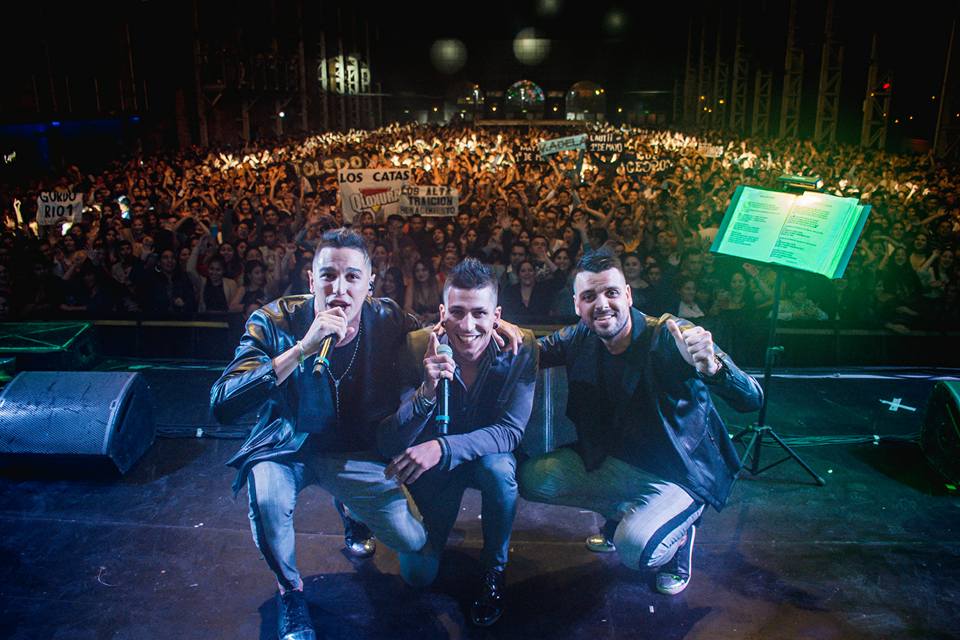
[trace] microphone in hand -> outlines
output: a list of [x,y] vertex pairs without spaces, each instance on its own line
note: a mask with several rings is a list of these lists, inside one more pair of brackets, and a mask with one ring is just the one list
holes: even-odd
[[[437,390],[437,412],[435,418],[437,435],[441,436],[447,435],[450,421],[449,408],[450,380],[446,378],[441,378]],[[445,355],[453,357],[453,352],[451,347],[446,344],[440,344],[437,348],[437,355]]]
[[326,336],[321,342],[313,370],[314,375],[322,375],[325,370],[329,369],[329,363],[328,356],[337,338],[337,334],[333,333]]

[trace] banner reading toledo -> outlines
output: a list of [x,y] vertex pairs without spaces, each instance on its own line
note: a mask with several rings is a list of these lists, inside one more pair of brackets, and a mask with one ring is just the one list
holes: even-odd
[[403,185],[401,192],[399,207],[400,215],[407,216],[418,214],[425,216],[457,216],[459,196],[457,188],[445,186],[427,186]]
[[378,168],[376,169],[341,169],[338,174],[340,191],[343,205],[344,221],[352,222],[362,214],[368,212],[373,214],[375,222],[381,223],[386,221],[387,216],[398,213],[401,188],[410,180],[410,168]]

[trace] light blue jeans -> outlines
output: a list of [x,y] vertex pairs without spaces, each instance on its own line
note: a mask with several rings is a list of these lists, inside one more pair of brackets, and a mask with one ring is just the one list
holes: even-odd
[[262,461],[253,465],[248,476],[249,516],[255,543],[283,589],[297,588],[302,582],[295,560],[295,537],[293,518],[298,493],[307,485],[316,484],[343,502],[356,518],[368,526],[380,541],[401,553],[416,553],[425,545],[427,538],[424,526],[411,512],[405,494],[394,479],[386,479],[384,472],[386,466],[368,454],[333,454],[329,455],[306,455],[271,461]]
[[521,496],[532,501],[583,508],[597,512],[611,521],[619,521],[613,537],[622,564],[634,570],[660,567],[671,560],[688,529],[701,516],[705,505],[678,485],[657,478],[630,464],[608,456],[598,468],[588,472],[579,454],[572,449],[563,448],[528,460],[521,466],[518,475]]

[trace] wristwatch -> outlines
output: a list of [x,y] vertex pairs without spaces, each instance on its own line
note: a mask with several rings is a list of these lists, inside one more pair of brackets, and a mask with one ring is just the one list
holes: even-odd
[[725,380],[729,375],[730,370],[724,358],[718,354],[714,354],[714,359],[718,367],[717,371],[712,375],[707,375],[697,371],[697,374],[700,379],[706,382],[719,382]]

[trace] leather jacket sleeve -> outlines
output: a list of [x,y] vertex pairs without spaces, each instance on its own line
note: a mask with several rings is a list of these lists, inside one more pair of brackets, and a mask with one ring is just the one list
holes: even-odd
[[232,422],[247,412],[260,407],[277,387],[277,379],[272,360],[278,353],[275,325],[264,315],[265,311],[261,309],[254,312],[247,321],[245,332],[236,351],[233,360],[212,387],[210,401],[214,417],[221,423]]
[[[700,375],[683,360],[684,365],[695,375],[708,386],[711,392],[724,399],[731,408],[739,412],[745,413],[759,410],[763,401],[763,391],[758,382],[751,376],[744,373],[720,347],[714,344],[715,355],[723,362],[725,371],[720,372],[714,376],[706,376]],[[659,321],[662,343],[673,345],[677,357],[682,360],[675,342],[666,327],[665,320],[671,318],[683,329],[695,326],[690,321],[673,316],[664,316]]]
[[416,392],[421,381],[419,360],[423,358],[422,352],[418,355],[413,352],[418,349],[413,345],[416,341],[413,333],[407,333],[406,343],[402,351],[400,363],[400,374],[402,378],[402,394],[399,407],[395,413],[382,420],[377,430],[377,447],[381,455],[388,458],[398,455],[413,444],[430,422],[432,411],[428,410],[418,398]]
[[547,368],[566,365],[568,349],[575,336],[580,325],[572,325],[563,328],[550,335],[539,338],[537,341],[539,364],[539,368]]

